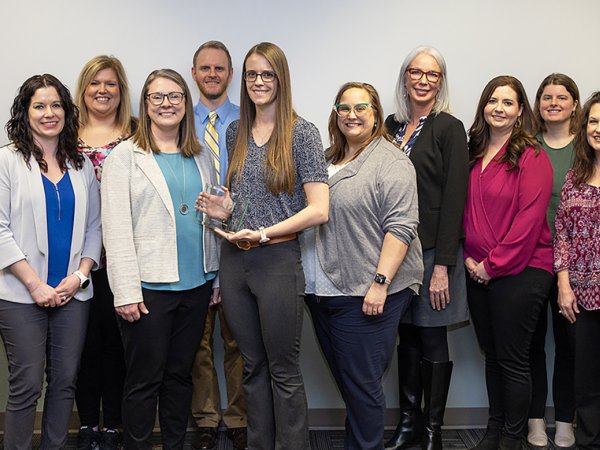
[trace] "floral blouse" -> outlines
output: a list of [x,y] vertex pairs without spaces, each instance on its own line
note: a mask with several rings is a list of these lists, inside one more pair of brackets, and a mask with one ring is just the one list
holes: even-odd
[[78,150],[86,155],[91,161],[95,169],[96,177],[99,183],[101,180],[103,161],[118,144],[123,141],[124,137],[120,136],[119,137],[105,145],[100,147],[92,147],[88,145],[80,138],[78,140]]
[[568,171],[561,195],[561,199],[555,220],[556,232],[554,247],[554,268],[556,272],[567,270],[569,274],[570,284],[579,304],[586,310],[600,310],[600,188],[583,183],[579,187],[575,187],[573,182],[574,176],[572,169]]
[[[86,155],[92,163],[94,167],[97,180],[101,182],[103,163],[106,158],[115,147],[124,140],[124,136],[119,136],[119,137],[105,145],[100,147],[94,147],[87,145],[80,137],[78,140],[78,150]],[[103,247],[99,267],[102,268],[106,267],[106,257],[104,248]]]

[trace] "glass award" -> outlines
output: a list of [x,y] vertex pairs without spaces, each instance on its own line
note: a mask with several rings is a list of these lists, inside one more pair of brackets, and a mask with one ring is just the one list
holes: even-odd
[[204,213],[202,221],[203,225],[213,229],[217,228],[229,232],[233,233],[240,230],[243,224],[248,207],[248,203],[239,201],[237,194],[231,191],[227,192],[222,186],[218,185],[206,184],[204,192],[212,196],[217,197],[215,207],[222,209],[224,213],[229,215],[229,219],[225,220],[211,217]]

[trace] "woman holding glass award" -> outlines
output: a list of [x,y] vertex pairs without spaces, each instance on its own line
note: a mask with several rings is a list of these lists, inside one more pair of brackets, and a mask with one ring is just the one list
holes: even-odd
[[209,152],[201,149],[195,133],[193,108],[188,87],[180,74],[168,68],[151,72],[143,86],[139,108],[139,126],[134,136],[118,145],[104,163],[102,187],[102,215],[108,274],[123,341],[127,371],[124,385],[123,402],[124,443],[127,449],[151,449],[149,440],[154,427],[157,403],[164,448],[182,448],[191,404],[192,389],[191,366],[201,338],[211,295],[219,295],[213,284],[218,266],[217,236],[203,227],[193,207],[196,198],[204,183],[215,182],[215,175]]
[[250,49],[244,60],[240,102],[240,120],[232,123],[227,132],[227,146],[231,159],[226,183],[236,195],[234,207],[231,214],[216,205],[218,197],[202,194],[198,207],[210,216],[227,217],[233,225],[233,233],[215,229],[226,241],[222,244],[220,270],[222,302],[230,326],[244,359],[244,387],[248,404],[248,448],[264,450],[280,449],[303,450],[309,448],[306,399],[299,361],[305,285],[297,233],[310,226],[326,222],[329,208],[326,165],[319,133],[314,125],[297,116],[292,107],[289,69],[283,50],[271,43],[260,43]]

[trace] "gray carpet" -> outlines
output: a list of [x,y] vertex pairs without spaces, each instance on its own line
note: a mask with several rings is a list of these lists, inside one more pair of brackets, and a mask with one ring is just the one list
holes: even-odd
[[[443,430],[443,445],[445,449],[467,449],[476,445],[483,436],[485,429],[471,429],[467,430]],[[310,432],[311,450],[343,450],[344,432],[341,430],[314,430]],[[224,431],[219,432],[217,450],[233,450],[232,444],[227,437]],[[70,433],[65,449],[76,449],[76,433]],[[157,432],[153,437],[154,449],[158,450],[162,449],[160,441],[160,435]],[[193,433],[188,433],[186,440],[185,449],[190,449]],[[37,433],[34,437],[34,449],[39,448],[39,441],[40,437]],[[386,431],[386,440],[392,434],[392,430]],[[413,448],[417,450],[421,447],[417,446]]]

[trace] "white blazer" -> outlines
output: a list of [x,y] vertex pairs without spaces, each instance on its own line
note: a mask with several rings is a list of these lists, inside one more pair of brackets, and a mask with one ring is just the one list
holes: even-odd
[[[165,179],[153,153],[145,151],[129,139],[119,144],[104,161],[101,186],[102,196],[102,220],[109,281],[114,297],[114,305],[119,306],[143,302],[141,282],[158,283],[167,283],[179,281],[175,216],[172,199]],[[204,226],[203,239],[203,260],[205,273],[218,271],[219,253],[217,234]],[[207,150],[203,151],[194,158],[204,183],[217,184],[214,169]]]
[[[40,166],[32,155],[29,169],[22,155],[12,144],[0,148],[0,299],[20,303],[34,303],[26,287],[7,267],[25,258],[41,280],[46,281],[48,274],[48,243],[45,196]],[[68,274],[78,269],[82,257],[89,257],[97,263],[100,259],[102,245],[101,230],[99,188],[92,164],[86,156],[84,166],[80,171],[67,164],[75,196],[75,206],[72,238],[68,270]],[[80,289],[74,297],[79,300],[89,300],[93,294],[92,282],[86,289]]]

